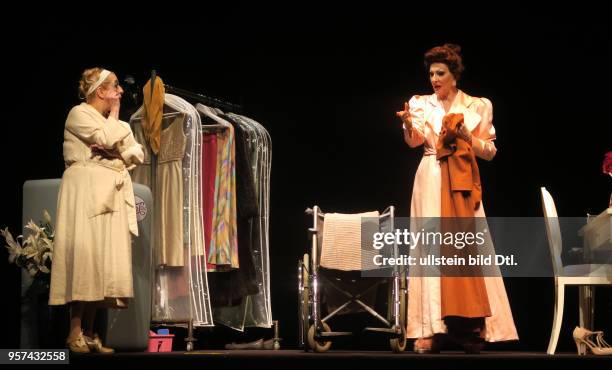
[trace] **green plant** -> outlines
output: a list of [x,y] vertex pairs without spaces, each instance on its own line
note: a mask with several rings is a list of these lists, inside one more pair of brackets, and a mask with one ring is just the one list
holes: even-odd
[[5,246],[9,252],[9,263],[14,263],[18,266],[26,269],[30,275],[35,279],[40,279],[44,281],[49,281],[52,262],[54,231],[49,213],[45,209],[43,212],[43,220],[37,225],[31,220],[24,228],[31,231],[27,237],[20,235],[14,238],[7,228],[0,229],[0,233],[4,238],[7,244]]

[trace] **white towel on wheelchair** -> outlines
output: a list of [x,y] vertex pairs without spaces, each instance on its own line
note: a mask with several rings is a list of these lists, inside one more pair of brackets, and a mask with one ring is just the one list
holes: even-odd
[[327,213],[324,218],[323,236],[321,250],[320,266],[326,268],[346,271],[371,269],[376,267],[372,262],[374,256],[379,253],[372,247],[373,238],[375,232],[379,232],[379,212],[376,211],[353,214]]

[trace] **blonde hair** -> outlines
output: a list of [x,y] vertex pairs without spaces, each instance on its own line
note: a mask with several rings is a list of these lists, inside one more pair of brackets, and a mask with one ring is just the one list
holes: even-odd
[[95,68],[86,69],[82,74],[81,78],[79,82],[79,98],[83,100],[87,100],[87,93],[92,85],[96,83],[100,75],[104,68],[97,67],[93,67]]

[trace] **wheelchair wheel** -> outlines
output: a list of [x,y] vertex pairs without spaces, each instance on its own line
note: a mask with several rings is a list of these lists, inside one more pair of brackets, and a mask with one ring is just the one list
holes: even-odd
[[401,329],[401,337],[399,338],[394,338],[390,339],[390,344],[391,348],[394,353],[400,353],[405,351],[407,341],[406,334],[406,330],[404,326],[402,326]]
[[303,260],[298,262],[298,276],[299,280],[298,289],[298,307],[299,313],[298,318],[299,324],[300,346],[301,344],[306,352],[309,348],[308,341],[308,332],[310,325],[310,299],[309,276],[309,258],[308,254],[304,254]]
[[[314,351],[318,353],[322,353],[328,351],[331,346],[332,342],[330,341],[318,341],[314,339],[315,333],[315,326],[314,324],[309,327],[308,333],[308,344]],[[330,326],[324,322],[322,324],[324,332],[331,332]]]
[[[401,331],[401,338],[394,338],[390,339],[390,344],[392,351],[396,353],[400,353],[405,350],[407,341],[406,337],[407,315],[407,279],[404,273],[402,273],[400,281],[400,302],[399,313],[400,311],[399,323]],[[391,318],[391,315],[388,316]]]

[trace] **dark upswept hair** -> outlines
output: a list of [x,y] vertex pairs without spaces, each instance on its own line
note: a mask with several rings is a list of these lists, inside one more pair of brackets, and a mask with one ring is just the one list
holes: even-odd
[[456,80],[459,80],[464,69],[461,53],[461,47],[455,44],[447,43],[443,45],[434,47],[427,51],[424,56],[424,64],[428,70],[433,63],[442,63],[446,64]]

